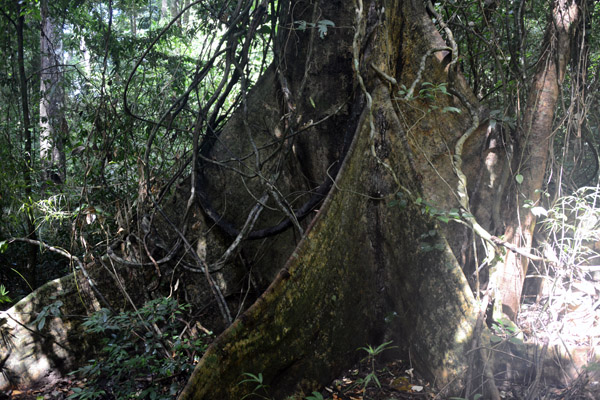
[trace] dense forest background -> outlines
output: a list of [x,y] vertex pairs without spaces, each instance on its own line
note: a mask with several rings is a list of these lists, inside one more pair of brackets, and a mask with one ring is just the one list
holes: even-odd
[[[236,52],[229,49],[225,55],[223,39],[218,35],[225,32],[228,9],[235,6],[201,1],[193,7],[183,2],[76,2],[7,2],[3,8],[3,90],[2,203],[2,237],[24,237],[41,240],[79,255],[103,245],[118,232],[116,215],[132,207],[145,173],[153,176],[152,190],[160,190],[165,184],[189,170],[196,110],[201,108],[212,117],[213,129],[219,129],[239,101],[240,83],[230,85],[219,97],[218,105],[211,98],[227,78],[225,57]],[[18,271],[34,288],[45,282],[47,275],[57,276],[69,270],[66,262],[46,251],[38,260],[39,249],[20,244],[4,254],[7,278]],[[243,71],[248,74],[246,90],[269,62],[267,47],[270,31],[267,24],[245,49],[249,62]],[[17,298],[28,290],[16,281],[12,291]]]
[[[68,314],[66,302],[54,288],[28,294],[57,278],[73,275],[83,308],[74,313],[97,345],[71,366],[92,383],[69,393],[75,398],[171,398],[179,394],[214,334],[230,327],[208,353],[223,364],[219,376],[205,375],[225,398],[237,398],[242,390],[259,397],[313,391],[361,357],[347,353],[363,345],[371,361],[394,340],[399,352],[416,350],[426,378],[448,383],[458,376],[465,398],[480,392],[498,399],[483,345],[473,344],[480,359],[441,356],[459,349],[450,339],[437,340],[430,351],[425,344],[402,345],[391,331],[412,333],[410,319],[389,323],[399,311],[419,313],[427,309],[407,305],[411,298],[429,297],[433,308],[453,303],[453,294],[470,292],[432,318],[430,329],[469,321],[486,340],[519,346],[532,337],[547,348],[549,335],[531,333],[551,327],[589,350],[563,382],[570,387],[593,359],[600,335],[598,243],[600,239],[599,168],[600,5],[592,1],[532,1],[352,2],[217,0],[66,0],[4,1],[0,11],[0,155],[0,300],[7,309],[22,299],[38,302],[28,323],[41,333],[49,320]],[[339,343],[314,357],[329,359],[318,364],[271,348],[243,330],[250,326],[268,340],[272,327],[261,322],[276,303],[332,316],[331,333],[321,326],[297,334],[298,343],[281,345],[296,351],[319,338]],[[270,353],[284,365],[226,364],[223,347],[236,354]],[[445,264],[444,272],[407,270],[394,279],[390,262],[398,251],[397,265]],[[183,396],[202,398],[200,373],[213,367],[205,357]],[[285,280],[322,281],[319,290],[302,284],[281,295]],[[273,310],[276,329],[295,326],[296,318]],[[455,286],[437,289],[455,263],[459,268]],[[335,270],[338,264],[374,264],[373,271]],[[301,262],[333,275],[294,274]],[[362,293],[354,314],[338,303],[352,304],[343,293]],[[328,302],[308,305],[294,296],[302,291]],[[567,314],[576,311],[586,328],[568,328]],[[539,395],[539,374],[532,373],[528,396]],[[469,374],[457,373],[462,362],[476,367]],[[330,246],[321,254],[310,245],[318,242]],[[297,378],[305,368],[314,372],[304,382]],[[364,334],[351,338],[355,326],[366,326]],[[344,234],[327,232],[326,224],[335,224]],[[336,337],[338,327],[349,326],[350,333]],[[366,164],[353,162],[358,147]],[[354,196],[372,205],[343,200]],[[359,249],[368,243],[372,258]],[[406,298],[393,299],[395,291],[406,293]],[[263,302],[242,313],[259,297]],[[413,281],[430,281],[415,289]]]

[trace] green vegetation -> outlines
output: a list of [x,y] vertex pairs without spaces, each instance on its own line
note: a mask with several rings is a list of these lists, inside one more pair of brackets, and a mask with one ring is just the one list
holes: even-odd
[[[186,8],[190,2],[176,1],[96,1],[60,0],[49,3],[48,14],[57,42],[52,47],[63,51],[54,55],[55,65],[48,68],[56,80],[46,92],[40,91],[41,79],[51,79],[40,71],[40,25],[43,17],[39,10],[48,0],[25,2],[19,10],[14,2],[7,3],[0,18],[0,55],[3,61],[0,69],[1,119],[0,239],[27,237],[64,249],[75,255],[99,255],[109,242],[130,223],[130,208],[140,192],[163,196],[173,192],[171,178],[189,174],[193,142],[200,140],[207,132],[218,132],[241,100],[242,90],[248,90],[266,67],[272,56],[266,49],[271,36],[268,22],[264,20],[256,35],[242,37],[247,19],[241,20],[234,30],[239,40],[228,42],[221,40],[228,27],[224,22],[233,5],[213,0],[203,6]],[[17,301],[31,290],[17,274],[22,275],[34,288],[71,270],[68,261],[45,248],[31,244],[7,241],[11,250],[0,255],[4,276],[0,277]],[[53,132],[48,145],[56,155],[50,173],[46,173],[41,153],[43,142],[41,127],[48,117],[40,117],[40,100],[59,89],[65,92],[55,116],[50,116]],[[21,14],[27,27],[23,33],[24,66],[28,97],[23,99],[19,89],[15,24]],[[199,109],[207,119],[200,132],[193,133]],[[239,74],[231,72],[230,64],[234,59],[245,73],[243,85]],[[29,130],[23,131],[24,102],[28,103]],[[317,28],[325,34],[333,25],[321,20]],[[31,147],[29,165],[23,168],[27,146]],[[30,250],[41,255],[38,261],[29,260]],[[31,230],[24,223],[31,215]]]
[[375,366],[376,357],[382,353],[386,350],[393,348],[395,346],[390,346],[393,341],[387,341],[376,347],[372,347],[370,344],[366,347],[362,347],[358,350],[364,350],[367,354],[367,361],[370,367],[370,371],[368,373],[365,377],[358,380],[357,383],[359,386],[363,386],[364,391],[371,383],[375,383],[378,388],[381,388],[381,383],[377,375],[377,372]]
[[195,363],[204,352],[208,338],[204,335],[193,334],[189,325],[185,319],[188,306],[179,304],[174,299],[163,298],[150,301],[137,311],[120,312],[115,315],[105,308],[86,318],[84,325],[88,332],[98,337],[100,346],[97,358],[90,360],[87,365],[72,373],[87,378],[86,387],[73,389],[74,393],[68,398],[75,399],[96,399],[104,395],[118,400],[131,398],[144,399],[171,399],[179,393],[185,383]]

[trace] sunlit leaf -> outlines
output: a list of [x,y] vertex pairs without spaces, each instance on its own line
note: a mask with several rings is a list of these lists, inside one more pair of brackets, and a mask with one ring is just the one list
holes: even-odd
[[522,175],[521,174],[517,174],[515,177],[515,181],[519,184],[521,184],[522,183],[524,179]]
[[442,109],[442,113],[452,112],[455,113],[460,114],[462,111],[459,109],[455,107],[447,106]]
[[536,206],[536,207],[531,208],[531,211],[534,216],[539,217],[543,215],[543,216],[547,216],[548,215],[548,211],[544,208],[540,206]]

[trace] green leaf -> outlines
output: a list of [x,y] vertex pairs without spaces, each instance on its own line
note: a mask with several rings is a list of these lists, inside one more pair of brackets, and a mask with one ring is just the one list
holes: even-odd
[[429,251],[433,250],[433,247],[427,243],[421,243],[419,247],[421,251],[425,252],[429,252]]
[[459,114],[463,111],[455,107],[447,106],[442,109],[442,113],[452,112],[455,113]]
[[515,179],[518,184],[522,184],[522,183],[524,179],[522,175],[521,174],[517,174],[515,177]]
[[317,392],[318,391],[313,391],[310,396],[306,397],[306,400],[324,400],[324,398],[321,393]]
[[307,26],[307,22],[303,20],[299,20],[301,21],[295,21],[295,23],[297,26],[297,30],[302,31],[306,30]]
[[43,317],[39,320],[37,328],[39,329],[37,330],[42,330],[45,324],[46,319],[45,316]]
[[458,209],[454,208],[448,211],[448,217],[455,219],[460,219],[460,214]]
[[373,374],[373,378],[379,388],[381,388],[381,384],[377,376],[378,375]]
[[517,337],[510,337],[509,340],[509,342],[517,345],[524,345],[524,344],[523,340]]
[[490,338],[491,342],[494,343],[498,343],[502,341],[502,338],[496,335],[492,335]]
[[593,362],[584,367],[585,370],[592,372],[596,371],[600,371],[600,363]]
[[440,250],[440,251],[445,249],[445,245],[442,243],[436,243],[434,246],[434,247],[436,250]]
[[263,378],[262,373],[260,373],[257,375],[255,375],[251,373],[244,372],[242,375],[244,375],[248,377],[248,378],[243,380],[238,383],[238,385],[241,384],[248,382],[254,382],[260,384],[264,383],[263,382]]
[[263,34],[267,34],[271,33],[271,27],[267,25],[262,25],[257,31],[257,33]]

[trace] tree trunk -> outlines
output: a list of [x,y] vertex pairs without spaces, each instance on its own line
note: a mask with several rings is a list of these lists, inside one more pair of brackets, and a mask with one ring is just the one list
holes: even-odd
[[40,5],[42,21],[41,26],[41,33],[40,112],[40,158],[42,165],[43,179],[52,181],[56,183],[64,183],[66,176],[66,161],[64,149],[64,144],[67,133],[67,123],[64,117],[64,91],[62,85],[62,47],[61,30],[49,13],[48,0],[41,0]]
[[[357,347],[391,341],[409,351],[417,368],[448,393],[457,394],[463,386],[467,364],[466,350],[471,346],[477,314],[473,295],[454,253],[460,252],[446,241],[467,236],[462,224],[440,226],[452,208],[458,208],[458,182],[449,148],[477,124],[468,106],[478,105],[459,74],[448,74],[448,49],[420,2],[369,2],[359,14],[351,3],[338,1],[317,3],[299,1],[291,3],[285,32],[279,42],[283,59],[263,77],[249,95],[247,111],[238,110],[215,145],[205,154],[207,160],[236,160],[235,168],[245,172],[262,171],[257,178],[242,177],[228,169],[205,164],[200,190],[206,212],[226,231],[237,232],[231,225],[243,223],[250,205],[267,190],[265,182],[271,175],[294,209],[303,209],[290,198],[300,190],[318,191],[329,175],[335,175],[336,163],[343,163],[332,188],[297,248],[292,234],[255,245],[249,240],[244,247],[246,258],[262,260],[253,267],[268,273],[287,253],[292,255],[262,297],[214,342],[202,359],[182,395],[182,399],[239,399],[252,390],[252,385],[238,385],[245,373],[262,374],[274,397],[306,393],[331,380],[358,358]],[[482,165],[478,154],[486,131],[477,130],[464,145],[464,175],[472,178]],[[289,140],[291,151],[283,170],[266,149],[273,140]],[[264,210],[260,228],[247,236],[254,239],[282,218],[280,213]],[[326,19],[334,21],[336,28],[329,28],[326,35],[316,29],[290,29]],[[418,93],[427,85],[435,85],[434,100]],[[414,84],[414,96],[400,99],[401,84],[408,89]],[[352,145],[347,149],[344,131],[349,131]],[[443,92],[446,83],[456,97]],[[288,137],[286,131],[306,133]],[[359,73],[353,73],[352,65],[359,67]],[[447,110],[461,109],[460,115]],[[394,316],[388,324],[385,316]]]
[[[552,18],[549,22],[533,82],[528,97],[522,127],[518,136],[518,152],[513,169],[522,179],[512,182],[511,194],[513,207],[509,208],[510,213],[505,215],[506,226],[504,236],[507,242],[528,252],[532,245],[536,218],[531,211],[531,204],[538,205],[549,153],[552,144],[554,112],[559,98],[559,90],[564,79],[570,55],[571,30],[575,26],[579,16],[578,6],[575,1],[557,0],[552,11]],[[503,312],[514,320],[518,314],[523,285],[527,271],[528,259],[513,252],[508,252],[503,262],[498,265],[496,284],[500,297]]]
[[[24,150],[23,177],[25,185],[25,193],[26,201],[30,201],[32,197],[32,182],[31,173],[33,169],[32,146],[32,138],[29,105],[29,98],[27,88],[27,80],[25,71],[24,52],[24,32],[25,18],[21,11],[20,3],[16,1],[16,9],[17,21],[16,25],[18,45],[18,63],[20,90],[23,121],[23,134]],[[34,245],[29,245],[28,250],[27,264],[25,274],[32,286],[36,286],[35,277],[35,270],[37,263],[38,248]],[[33,211],[30,207],[26,207],[25,211],[27,223],[27,229],[26,236],[33,240],[37,240]]]
[[80,39],[80,44],[79,48],[82,55],[84,67],[86,82],[86,88],[89,84],[89,80],[91,79],[92,75],[91,57],[90,52],[87,45],[84,37],[82,36]]
[[[190,14],[190,12],[189,10],[185,12],[182,17],[182,24],[184,28],[188,26]],[[192,0],[185,0],[184,3],[183,8],[185,8],[187,9],[190,4],[190,1]]]
[[[180,5],[179,0],[171,0],[169,7],[170,8],[171,18],[172,18],[178,14],[180,10]],[[177,19],[179,20],[176,22],[178,26],[181,26],[181,19]]]
[[168,0],[161,0],[161,6],[160,19],[162,20],[167,19],[169,15],[168,14],[169,10],[168,5]]

